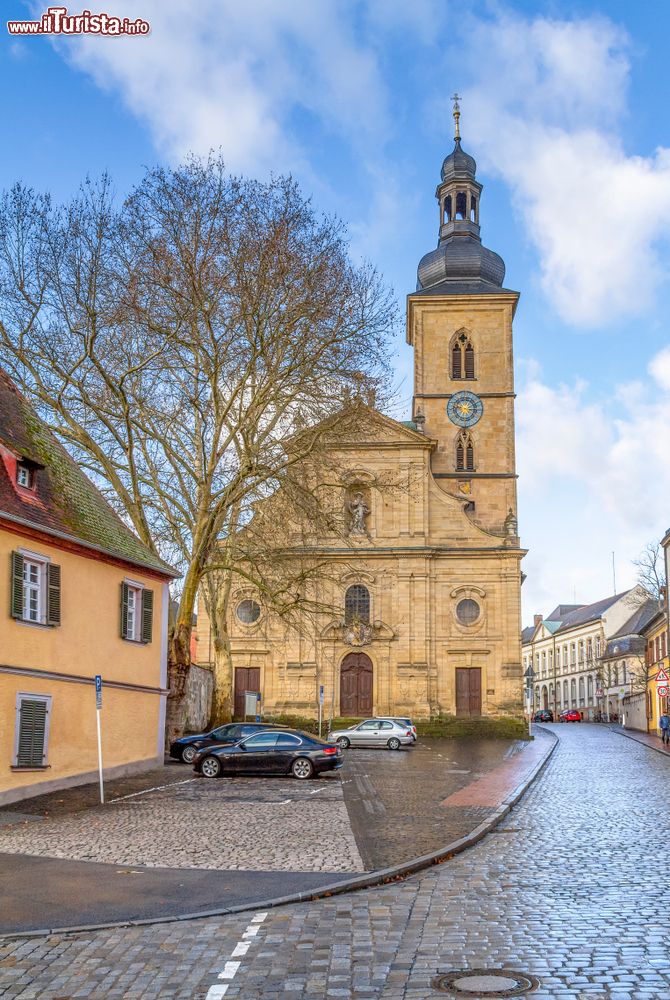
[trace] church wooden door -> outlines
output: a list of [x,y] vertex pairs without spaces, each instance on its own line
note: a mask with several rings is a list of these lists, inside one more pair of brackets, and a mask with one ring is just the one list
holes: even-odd
[[456,716],[481,716],[481,668],[456,668]]
[[342,662],[340,672],[340,714],[344,717],[358,717],[371,715],[373,706],[373,694],[372,690],[373,668],[370,658],[365,653],[351,653],[346,656]]
[[246,691],[253,691],[258,692],[260,689],[260,668],[251,668],[237,667],[235,671],[234,702],[234,716],[239,719],[244,719],[245,700],[244,696]]

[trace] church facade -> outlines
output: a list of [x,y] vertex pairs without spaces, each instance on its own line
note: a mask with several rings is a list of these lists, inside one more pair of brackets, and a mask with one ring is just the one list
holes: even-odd
[[[407,341],[414,350],[414,392],[412,421],[398,422],[369,407],[363,407],[356,435],[332,444],[332,459],[341,471],[346,518],[346,545],[331,536],[313,540],[313,548],[327,554],[334,571],[321,584],[320,602],[335,611],[323,614],[310,632],[292,630],[263,611],[261,599],[242,587],[233,593],[229,626],[233,653],[236,715],[244,714],[244,691],[259,691],[264,716],[285,712],[316,716],[321,695],[324,717],[406,714],[419,718],[445,714],[472,716],[517,715],[522,711],[520,584],[522,556],[517,526],[512,322],[519,294],[503,287],[504,262],[481,244],[479,218],[480,186],[474,159],[461,149],[457,107],[455,147],[444,161],[436,193],[439,213],[439,243],[419,263],[417,289],[407,297]],[[208,663],[212,645],[202,600],[198,617],[198,663]],[[396,487],[385,491],[374,484],[394,481]]]

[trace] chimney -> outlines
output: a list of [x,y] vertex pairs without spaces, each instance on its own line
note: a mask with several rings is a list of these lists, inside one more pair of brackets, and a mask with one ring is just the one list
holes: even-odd
[[543,619],[542,615],[540,614],[535,614],[534,617],[534,626],[536,627],[542,623]]

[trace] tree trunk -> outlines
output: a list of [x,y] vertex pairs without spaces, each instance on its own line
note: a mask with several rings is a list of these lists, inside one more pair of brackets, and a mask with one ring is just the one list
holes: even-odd
[[218,725],[231,721],[233,714],[233,665],[228,631],[224,620],[223,629],[218,628],[214,636],[214,650],[215,654],[214,671],[214,687],[212,705],[212,723]]
[[166,710],[166,748],[175,739],[183,735],[186,721],[186,688],[191,665],[190,652],[190,644],[191,628],[187,623],[178,621],[175,625],[169,640],[168,655],[168,683],[169,691]]

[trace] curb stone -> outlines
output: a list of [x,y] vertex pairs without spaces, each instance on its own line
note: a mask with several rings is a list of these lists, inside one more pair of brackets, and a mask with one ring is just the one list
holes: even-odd
[[268,909],[294,903],[314,901],[318,899],[392,883],[435,865],[443,863],[481,841],[507,815],[537,778],[553,754],[559,742],[558,735],[542,728],[543,734],[553,740],[545,753],[525,778],[488,817],[468,834],[450,843],[437,851],[417,857],[401,864],[358,875],[346,881],[328,885],[319,888],[246,904],[169,916],[74,926],[49,928],[13,933],[0,936],[0,942],[19,939],[31,939],[56,935],[72,935],[109,929],[144,926],[165,923],[173,923]]

